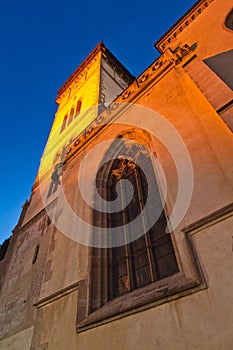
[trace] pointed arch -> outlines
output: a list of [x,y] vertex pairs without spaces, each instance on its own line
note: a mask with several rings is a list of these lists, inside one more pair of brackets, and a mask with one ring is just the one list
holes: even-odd
[[[141,131],[128,130],[117,137],[104,157],[109,160],[99,170],[96,181],[97,190],[102,198],[108,201],[120,198],[121,207],[117,212],[109,213],[102,211],[93,210],[93,226],[106,227],[110,228],[121,227],[127,237],[124,244],[110,248],[92,248],[91,257],[90,292],[90,302],[89,309],[90,313],[97,310],[112,300],[178,272],[178,267],[170,235],[166,230],[167,223],[153,166],[148,150],[151,144],[150,136]],[[137,227],[128,228],[130,222],[139,217],[146,205],[149,185],[153,187],[152,200],[153,205],[141,216]],[[129,194],[124,186],[120,184],[122,179],[128,180],[131,184],[133,189],[133,196],[128,204]],[[160,210],[159,218],[153,223],[155,210]],[[146,169],[146,173],[137,165],[138,161]],[[116,241],[116,237],[109,236],[109,240]],[[137,230],[137,239],[133,239],[135,234],[134,230]]]

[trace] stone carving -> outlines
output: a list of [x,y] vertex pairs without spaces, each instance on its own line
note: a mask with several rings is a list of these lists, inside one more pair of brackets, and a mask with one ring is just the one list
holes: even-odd
[[129,96],[135,91],[132,89],[126,89],[122,94],[122,100],[124,100],[128,98],[129,98]]
[[198,17],[214,0],[207,0],[203,2],[194,10],[194,12],[189,15],[183,22],[172,31],[165,41],[163,39],[161,44],[158,44],[158,49],[159,47],[160,51],[164,51],[169,45],[179,34],[181,32],[188,26],[190,25],[190,23]]

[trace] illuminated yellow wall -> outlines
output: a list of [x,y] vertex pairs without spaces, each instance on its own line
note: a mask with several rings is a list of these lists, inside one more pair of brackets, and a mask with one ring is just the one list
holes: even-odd
[[[54,200],[57,196],[59,191],[53,189],[54,182],[51,177],[55,170],[57,165],[62,164],[70,144],[86,129],[97,116],[100,108],[99,105],[102,104],[106,107],[111,102],[132,82],[134,78],[128,71],[102,43],[101,41],[63,85],[58,92],[56,100],[58,107],[47,143],[41,159],[41,163],[35,183],[33,187],[29,205],[23,220],[23,224],[29,221],[46,206]],[[78,103],[81,107],[76,115],[76,107]],[[67,115],[67,120],[64,128],[64,119]],[[71,114],[74,118],[69,122]],[[74,108],[74,114],[70,112]]]
[[[54,164],[59,161],[59,154],[61,154],[63,147],[67,145],[84,130],[87,125],[96,117],[98,110],[100,82],[100,72],[101,52],[99,52],[85,68],[81,72],[77,77],[66,89],[59,99],[59,104],[58,108],[47,144],[42,158],[40,170],[40,177],[44,175]],[[69,116],[71,109],[76,107],[78,101],[81,101],[81,109],[79,114],[75,116],[70,124],[67,123],[65,128],[62,132],[61,130],[64,118],[67,114],[69,121]],[[96,106],[87,111],[91,106]]]
[[[98,114],[98,106],[101,102],[106,106],[114,100],[130,83],[134,79],[130,74],[101,42],[70,77],[59,91],[58,96],[56,100],[58,104],[58,108],[50,134],[41,162],[38,179],[42,179],[50,177],[55,165],[62,161],[62,153],[64,157],[64,148],[67,148],[72,141],[95,119]],[[74,113],[73,119],[69,124],[69,118],[72,108],[76,111],[76,107],[78,103],[82,106],[78,114]],[[64,118],[67,117],[66,127],[64,127]]]

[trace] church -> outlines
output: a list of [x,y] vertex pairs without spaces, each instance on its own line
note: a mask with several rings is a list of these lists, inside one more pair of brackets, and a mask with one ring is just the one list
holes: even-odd
[[57,109],[30,198],[23,206],[21,214],[0,264],[0,350],[91,350],[95,349],[152,350],[233,349],[233,294],[230,289],[233,285],[233,134],[233,9],[231,0],[200,0],[154,44],[161,55],[137,77],[133,76],[108,49],[101,41],[71,75],[59,90],[56,97]]

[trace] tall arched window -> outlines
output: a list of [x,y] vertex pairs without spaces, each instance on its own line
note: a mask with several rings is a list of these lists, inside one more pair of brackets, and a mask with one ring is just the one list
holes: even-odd
[[[118,212],[104,213],[94,209],[94,226],[113,228],[120,227],[124,231],[125,239],[125,244],[108,248],[93,248],[92,252],[91,299],[90,311],[93,312],[106,304],[111,300],[155,282],[178,272],[178,267],[170,235],[166,230],[167,223],[152,162],[149,153],[143,145],[123,138],[117,146],[117,152],[112,160],[108,161],[100,168],[96,182],[97,189],[102,198],[110,202],[118,198],[118,203],[122,203]],[[132,186],[125,186],[121,180],[127,180]],[[137,225],[129,225],[137,218]],[[150,197],[149,206],[147,204],[149,193]],[[156,220],[156,213],[160,213]],[[110,240],[114,238],[110,236]]]

